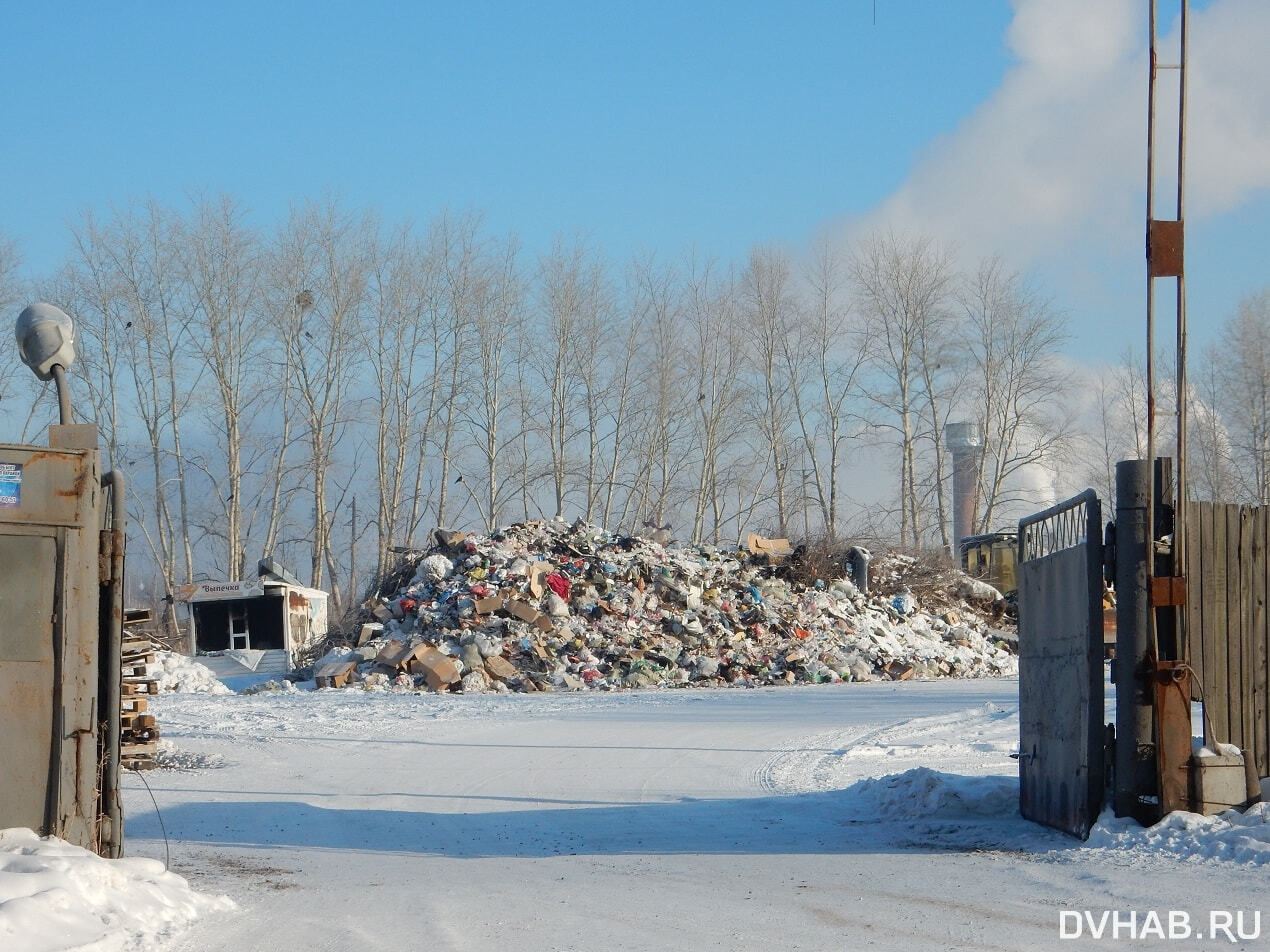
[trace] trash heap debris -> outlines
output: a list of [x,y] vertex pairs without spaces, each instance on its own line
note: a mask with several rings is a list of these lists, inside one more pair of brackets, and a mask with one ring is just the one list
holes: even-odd
[[849,580],[811,577],[798,569],[797,550],[750,539],[747,551],[667,545],[641,537],[614,535],[587,523],[536,522],[512,526],[487,536],[436,530],[431,550],[405,552],[347,638],[313,665],[317,686],[405,690],[532,691],[810,683],[944,677],[979,677],[1016,673],[1018,661],[1005,642],[993,637],[988,621],[999,617],[1004,603],[997,591],[950,569],[939,586],[904,584],[923,563],[914,557],[888,556],[874,561],[877,581],[865,596]]

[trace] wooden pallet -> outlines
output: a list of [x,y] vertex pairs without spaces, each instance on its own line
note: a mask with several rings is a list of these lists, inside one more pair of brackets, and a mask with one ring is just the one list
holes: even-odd
[[153,767],[159,736],[159,730],[155,716],[147,712],[148,698],[158,693],[158,681],[148,676],[148,666],[155,661],[155,649],[149,638],[125,634],[121,649],[120,754],[121,766],[127,769],[148,769]]

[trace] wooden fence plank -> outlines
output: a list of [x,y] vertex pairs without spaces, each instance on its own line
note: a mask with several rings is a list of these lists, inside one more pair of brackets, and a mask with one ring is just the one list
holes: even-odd
[[1211,558],[1206,565],[1205,632],[1205,647],[1209,652],[1209,679],[1205,692],[1208,720],[1206,730],[1211,728],[1213,736],[1205,735],[1206,743],[1225,741],[1229,735],[1229,716],[1227,640],[1224,634],[1229,630],[1227,625],[1226,526],[1224,505],[1213,505],[1211,512]]
[[1238,553],[1239,563],[1239,588],[1240,648],[1236,676],[1240,703],[1235,722],[1239,739],[1236,743],[1243,749],[1251,749],[1254,743],[1253,714],[1254,710],[1253,677],[1255,628],[1254,623],[1253,580],[1254,555],[1253,538],[1253,507],[1235,506],[1239,535]]
[[1227,595],[1226,600],[1227,624],[1230,634],[1227,646],[1227,664],[1228,730],[1224,741],[1241,746],[1243,697],[1240,670],[1242,659],[1242,629],[1240,551],[1240,506],[1228,503],[1224,508],[1226,528],[1226,577]]
[[1251,658],[1253,682],[1253,711],[1251,748],[1258,777],[1270,775],[1270,712],[1266,709],[1270,705],[1268,659],[1270,652],[1270,507],[1263,506],[1256,509],[1257,541],[1256,566],[1254,573],[1255,604],[1257,609],[1253,627],[1253,649]]
[[1185,657],[1194,672],[1192,689],[1194,698],[1202,698],[1203,686],[1205,677],[1202,622],[1202,555],[1201,517],[1203,504],[1192,502],[1185,505],[1183,512],[1186,523],[1186,536],[1187,544],[1183,571],[1188,580],[1188,596],[1184,614]]

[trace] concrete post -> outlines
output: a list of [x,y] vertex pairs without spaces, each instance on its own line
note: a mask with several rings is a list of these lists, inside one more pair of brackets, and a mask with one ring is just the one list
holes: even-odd
[[1133,816],[1146,824],[1158,819],[1157,793],[1153,717],[1153,686],[1148,674],[1151,656],[1147,583],[1147,562],[1151,549],[1151,464],[1144,460],[1127,460],[1116,463],[1116,571],[1115,575],[1117,632],[1114,678],[1116,686],[1116,740],[1114,809],[1117,816]]

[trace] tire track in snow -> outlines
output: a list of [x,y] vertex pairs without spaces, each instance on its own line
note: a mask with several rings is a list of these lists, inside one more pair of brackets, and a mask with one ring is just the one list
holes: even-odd
[[886,730],[886,725],[846,730],[835,730],[807,735],[785,744],[752,772],[753,782],[768,793],[781,795],[819,791],[833,788],[832,780],[836,772],[832,767],[856,745],[870,741]]
[[[976,774],[1004,759],[1017,747],[1016,711],[991,704],[948,714],[919,716],[884,724],[809,734],[788,743],[755,770],[753,779],[764,791],[783,795],[840,789],[862,779],[894,773],[931,763],[948,764],[951,758],[974,764]],[[894,769],[878,770],[889,759]]]

